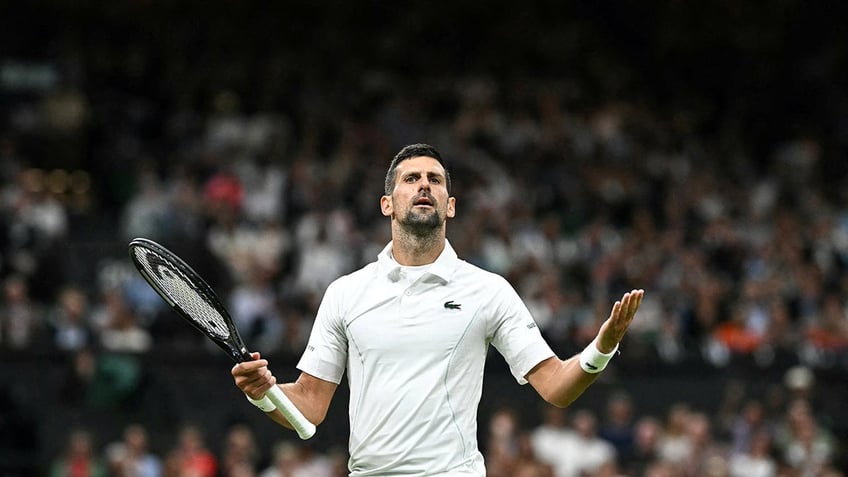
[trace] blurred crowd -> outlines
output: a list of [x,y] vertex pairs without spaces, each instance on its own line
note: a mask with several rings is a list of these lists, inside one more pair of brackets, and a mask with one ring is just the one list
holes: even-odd
[[487,475],[491,477],[611,477],[624,476],[669,477],[701,476],[710,477],[798,476],[807,475],[836,477],[845,474],[834,465],[840,449],[832,433],[817,422],[808,400],[811,386],[792,387],[786,403],[774,407],[774,402],[747,397],[737,389],[724,395],[720,413],[712,416],[683,402],[674,402],[661,414],[639,413],[628,393],[621,391],[612,392],[599,413],[580,407],[567,410],[546,406],[540,411],[543,417],[540,425],[522,426],[517,411],[509,408],[498,409],[491,417],[487,445]]
[[[734,383],[722,393],[719,411],[715,416],[681,401],[673,401],[662,414],[640,413],[628,392],[620,389],[612,393],[598,412],[579,406],[565,410],[544,404],[538,408],[540,420],[529,425],[521,419],[528,411],[505,405],[493,411],[484,425],[482,442],[488,477],[844,477],[844,457],[837,437],[817,418],[814,407],[816,386],[809,369],[798,367],[787,373],[784,393],[774,393],[762,399],[746,394],[743,383]],[[97,434],[83,427],[69,429],[63,448],[50,460],[49,475],[53,477],[75,476],[168,477],[342,477],[347,475],[347,451],[337,447],[322,450],[290,439],[278,439],[269,445],[261,443],[250,426],[240,422],[229,426],[220,441],[211,442],[198,424],[184,424],[174,429],[173,437],[151,444],[145,424],[130,423],[114,441],[97,442]]]
[[101,445],[96,442],[95,437],[87,428],[75,428],[69,432],[65,447],[50,463],[47,475],[52,477],[81,476],[101,477],[112,476],[152,477],[169,476],[215,477],[222,475],[237,477],[342,477],[347,475],[347,464],[344,452],[317,453],[291,442],[281,441],[273,446],[269,457],[264,456],[254,433],[248,426],[238,424],[228,429],[219,448],[210,446],[202,429],[195,424],[186,424],[178,429],[172,446],[162,452],[151,448],[147,428],[141,424],[130,424],[124,428],[120,438]]
[[[458,214],[448,225],[448,238],[464,259],[507,277],[527,303],[544,334],[561,357],[578,351],[594,336],[615,297],[632,288],[645,288],[646,296],[618,362],[626,370],[658,370],[677,365],[723,368],[741,360],[780,376],[791,368],[843,377],[848,373],[848,196],[845,130],[789,116],[799,127],[753,141],[744,134],[772,127],[782,118],[760,118],[760,129],[743,123],[759,97],[714,98],[694,84],[663,101],[666,91],[633,79],[646,73],[612,51],[595,51],[594,61],[582,60],[572,45],[595,45],[591,16],[575,22],[566,42],[559,29],[539,27],[565,46],[544,45],[559,59],[527,57],[518,45],[503,53],[515,64],[506,72],[471,61],[467,72],[436,71],[416,65],[415,74],[404,74],[407,58],[399,54],[424,29],[412,19],[435,20],[418,10],[377,31],[377,47],[397,64],[362,65],[355,54],[374,45],[344,44],[357,27],[339,21],[312,53],[265,44],[261,35],[240,37],[220,60],[210,51],[233,39],[239,20],[208,19],[217,38],[202,27],[155,30],[150,37],[123,30],[129,15],[153,25],[165,12],[137,6],[100,12],[110,17],[118,40],[59,27],[41,57],[19,45],[18,57],[0,58],[0,279],[0,348],[10,355],[48,352],[72,363],[64,397],[92,401],[114,400],[133,393],[141,357],[154,347],[181,351],[210,348],[200,335],[169,315],[165,305],[128,266],[124,246],[133,237],[147,237],[170,247],[207,278],[227,303],[247,343],[269,355],[297,356],[304,347],[321,294],[332,280],[374,259],[390,235],[378,206],[386,167],[396,151],[410,142],[427,142],[440,149],[452,174]],[[491,476],[722,475],[842,475],[830,466],[839,460],[838,441],[804,396],[783,397],[781,409],[765,401],[738,402],[722,416],[670,402],[667,416],[644,416],[619,394],[604,417],[587,410],[547,413],[543,427],[520,427],[512,409],[494,415],[483,435]],[[144,456],[144,426],[134,426],[101,453],[86,430],[71,432],[61,465],[83,465],[120,475],[338,475],[338,453],[310,454],[308,448],[285,443],[259,461],[248,428],[233,429],[216,458],[194,456],[203,435],[187,428],[172,452]],[[130,461],[143,473],[122,473],[121,466]],[[657,48],[674,49],[674,31]],[[199,469],[180,473],[181,458]],[[568,64],[533,70],[546,60]],[[95,21],[79,14],[80,29]],[[445,67],[432,52],[421,57]]]

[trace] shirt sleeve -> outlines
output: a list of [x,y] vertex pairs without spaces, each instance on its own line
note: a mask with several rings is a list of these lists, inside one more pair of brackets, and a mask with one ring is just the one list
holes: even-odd
[[317,378],[340,384],[346,366],[348,349],[348,343],[341,311],[342,296],[340,292],[339,280],[329,286],[320,304],[307,346],[297,365],[298,369]]
[[555,354],[543,337],[537,325],[526,306],[512,286],[500,276],[501,286],[494,287],[497,291],[490,302],[493,307],[491,317],[491,343],[504,358],[517,382],[522,385],[527,383],[526,376],[536,365]]

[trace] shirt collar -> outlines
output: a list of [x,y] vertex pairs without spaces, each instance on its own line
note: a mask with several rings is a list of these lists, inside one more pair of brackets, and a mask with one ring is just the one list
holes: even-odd
[[[449,282],[458,265],[459,260],[455,251],[446,238],[444,248],[442,252],[433,263],[426,273],[436,277],[445,283]],[[393,243],[391,240],[378,255],[378,266],[381,274],[385,274],[391,281],[398,281],[400,277],[401,266],[393,258],[391,253]]]

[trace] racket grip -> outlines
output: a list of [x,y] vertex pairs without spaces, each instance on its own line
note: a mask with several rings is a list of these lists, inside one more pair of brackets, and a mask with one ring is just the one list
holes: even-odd
[[278,386],[274,385],[269,390],[266,395],[289,422],[302,440],[310,439],[316,433],[316,426],[308,420]]

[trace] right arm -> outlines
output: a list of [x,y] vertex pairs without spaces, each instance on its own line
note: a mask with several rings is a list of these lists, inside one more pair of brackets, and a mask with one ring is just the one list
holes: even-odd
[[[279,385],[281,389],[307,419],[316,426],[323,422],[338,384],[317,378],[306,373],[302,373],[295,382]],[[276,379],[268,368],[267,360],[261,359],[259,353],[253,353],[254,360],[236,364],[231,371],[237,387],[247,395],[254,399],[261,399],[271,387],[276,385]],[[292,427],[278,409],[265,414],[270,418],[283,426],[291,429]]]

